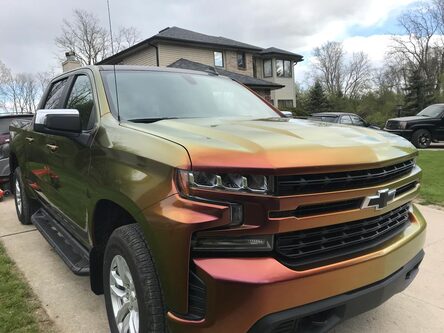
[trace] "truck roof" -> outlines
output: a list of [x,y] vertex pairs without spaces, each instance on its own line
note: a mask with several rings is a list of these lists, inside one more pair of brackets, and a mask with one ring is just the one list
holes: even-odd
[[55,78],[66,75],[66,74],[75,72],[86,68],[95,71],[140,71],[152,71],[161,72],[184,73],[205,75],[218,75],[216,68],[213,73],[211,70],[207,71],[200,71],[168,67],[147,66],[131,65],[87,65],[71,70],[59,75]]

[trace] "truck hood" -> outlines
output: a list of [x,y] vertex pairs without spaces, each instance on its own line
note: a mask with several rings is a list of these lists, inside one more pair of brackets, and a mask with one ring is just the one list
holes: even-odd
[[433,118],[420,116],[407,116],[405,117],[401,117],[397,118],[389,119],[389,121],[406,122],[410,122],[415,121],[413,122],[422,121],[428,121],[435,118]]
[[406,140],[398,136],[378,130],[305,120],[282,118],[256,120],[217,118],[196,118],[194,119],[164,120],[149,124],[124,122],[122,126],[128,127],[167,139],[183,146],[188,152],[194,169],[235,169],[273,170],[354,165],[358,164],[369,165],[405,157],[416,152],[415,148]]

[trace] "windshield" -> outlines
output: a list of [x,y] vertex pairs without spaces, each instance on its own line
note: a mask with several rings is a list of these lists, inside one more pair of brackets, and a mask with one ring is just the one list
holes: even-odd
[[[119,115],[122,120],[133,120],[175,118],[216,117],[236,117],[261,118],[280,117],[277,113],[263,101],[241,85],[229,79],[216,76],[202,75],[198,74],[152,71],[116,71],[116,78],[118,91]],[[116,95],[114,71],[103,71],[102,75],[107,93],[108,99],[112,109],[116,114]]]
[[424,116],[428,117],[437,118],[441,115],[444,109],[444,105],[432,105],[427,107],[420,112],[419,111],[418,116]]

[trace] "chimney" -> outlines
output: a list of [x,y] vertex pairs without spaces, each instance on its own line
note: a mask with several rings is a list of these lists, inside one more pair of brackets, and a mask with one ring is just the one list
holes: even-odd
[[65,72],[81,67],[81,64],[79,60],[78,60],[74,51],[70,51],[65,53],[66,59],[62,64],[63,73],[64,72]]

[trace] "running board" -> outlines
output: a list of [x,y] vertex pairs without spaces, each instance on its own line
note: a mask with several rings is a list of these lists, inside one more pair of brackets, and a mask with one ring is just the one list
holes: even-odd
[[31,216],[31,221],[49,243],[72,271],[75,275],[89,275],[89,251],[81,244],[58,222],[42,208]]

